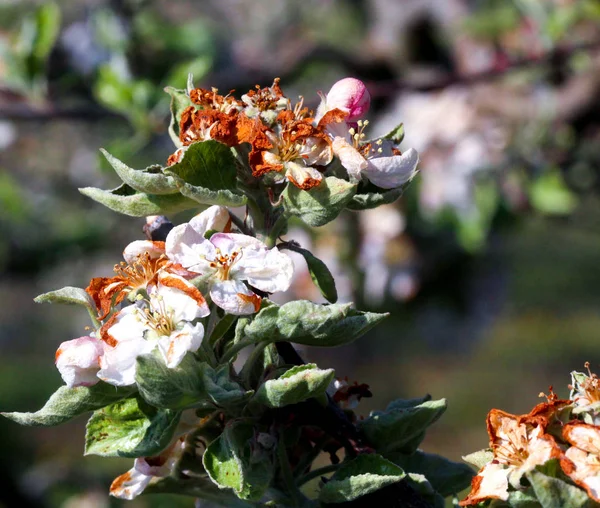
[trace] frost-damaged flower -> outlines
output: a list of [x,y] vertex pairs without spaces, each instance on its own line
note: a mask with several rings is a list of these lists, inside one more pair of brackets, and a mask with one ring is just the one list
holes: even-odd
[[419,157],[417,151],[412,148],[402,152],[394,146],[391,140],[381,138],[370,141],[365,141],[364,129],[370,122],[358,120],[358,128],[350,127],[344,134],[340,129],[340,124],[343,130],[345,123],[338,122],[338,128],[328,123],[328,128],[333,137],[332,147],[334,152],[339,158],[343,167],[347,170],[352,180],[359,181],[364,177],[380,188],[389,189],[398,187],[408,182],[415,176]]
[[280,182],[286,179],[299,188],[306,190],[318,185],[322,179],[322,173],[314,166],[325,166],[331,162],[333,155],[329,138],[324,129],[314,126],[312,119],[308,117],[308,111],[302,108],[302,101],[292,110],[281,111],[278,115],[276,122],[272,128],[259,132],[252,142],[252,150],[249,156],[249,161],[254,177],[260,177],[268,173],[276,183]]
[[588,374],[575,371],[571,372],[572,384],[568,386],[571,390],[570,397],[574,405],[573,414],[583,414],[584,420],[588,423],[597,425],[600,424],[600,381],[595,373],[591,373],[589,361],[584,364]]
[[104,353],[100,360],[101,369],[98,373],[99,378],[118,387],[135,383],[136,357],[147,354],[157,347],[168,368],[176,367],[188,351],[196,351],[200,346],[205,332],[202,323],[192,324],[195,319],[207,316],[209,312],[208,306],[199,290],[181,277],[164,271],[159,273],[157,283],[148,288],[148,300],[141,299],[112,317],[101,329],[101,338],[106,342]]
[[55,359],[57,368],[66,384],[69,388],[80,386],[89,386],[93,385],[99,381],[97,373],[100,369],[100,359],[103,354],[104,350],[102,341],[92,336],[85,336],[61,343],[56,353]]
[[561,466],[565,473],[578,485],[584,488],[587,492],[589,496],[597,502],[600,502],[600,428],[594,425],[586,424],[582,422],[573,422],[566,424],[563,428],[563,438],[572,445],[565,453],[565,457],[561,459]]
[[192,272],[206,276],[212,301],[221,308],[234,315],[250,314],[259,311],[261,298],[242,281],[259,290],[270,293],[288,290],[293,274],[293,265],[291,259],[276,248],[268,249],[265,244],[250,236],[234,233],[215,233],[207,240],[204,235],[205,231],[192,221],[176,227],[169,234],[166,240],[167,257]]
[[472,489],[467,498],[460,502],[460,506],[466,506],[475,505],[487,499],[496,499],[507,500],[509,485],[519,490],[521,477],[526,473],[554,458],[561,458],[562,452],[551,436],[544,434],[544,427],[540,425],[533,425],[520,417],[494,409],[489,414],[487,420],[487,427],[494,459],[480,470],[472,481]]
[[130,243],[125,249],[123,255],[125,261],[114,266],[116,277],[98,277],[92,279],[86,291],[92,298],[99,312],[99,319],[104,319],[109,313],[112,307],[119,304],[129,294],[135,295],[138,289],[145,289],[147,285],[166,264],[168,260],[165,255],[164,242],[141,240]]
[[280,79],[276,78],[271,87],[260,88],[257,84],[256,90],[251,90],[240,98],[245,106],[243,110],[244,114],[250,118],[258,117],[269,125],[273,124],[277,118],[279,112],[290,108],[290,103],[289,99],[285,97],[279,85]]
[[173,472],[183,453],[185,448],[185,440],[182,438],[177,440],[174,444],[158,456],[152,457],[144,457],[135,459],[134,467],[114,480],[110,488],[110,494],[115,497],[128,500],[131,500],[142,493],[148,485],[157,480],[168,476]]
[[316,122],[320,121],[327,112],[337,109],[343,112],[347,115],[345,119],[346,122],[355,122],[364,116],[367,112],[370,106],[370,95],[364,83],[356,78],[348,77],[336,82],[325,97],[321,92],[321,101],[315,116]]
[[359,384],[356,380],[353,384],[349,384],[347,377],[343,379],[334,379],[327,389],[327,392],[338,405],[343,409],[351,410],[356,408],[362,398],[368,398],[373,397],[368,384]]

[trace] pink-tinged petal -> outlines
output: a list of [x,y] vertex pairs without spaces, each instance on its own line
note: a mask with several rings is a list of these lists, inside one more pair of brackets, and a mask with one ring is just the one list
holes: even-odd
[[159,312],[167,311],[172,314],[174,321],[193,321],[194,319],[207,316],[210,312],[208,305],[202,294],[197,288],[180,276],[166,272],[160,272],[158,278],[158,284],[150,293],[152,307]]
[[131,263],[135,261],[138,256],[148,253],[151,260],[152,259],[156,259],[165,253],[165,242],[145,240],[138,240],[130,243],[125,249],[122,255],[127,263]]
[[215,205],[208,208],[194,217],[189,221],[189,225],[198,233],[203,236],[208,231],[225,231],[230,229],[231,225],[231,219],[227,208]]
[[201,259],[199,255],[197,247],[207,241],[204,236],[187,223],[184,223],[173,228],[168,235],[165,244],[166,253],[168,258],[172,261],[188,268],[197,264]]
[[108,328],[107,333],[116,343],[123,341],[136,340],[144,337],[144,332],[148,329],[147,322],[143,319],[143,313],[138,306],[135,304],[124,308],[116,316],[113,325]]
[[303,161],[306,166],[322,165],[326,165],[330,163],[333,157],[333,151],[331,145],[322,139],[314,137],[309,137],[305,142],[300,155]]
[[323,178],[321,173],[317,170],[309,166],[305,166],[294,162],[286,162],[285,165],[287,179],[297,187],[304,190],[308,190],[320,184]]
[[336,109],[336,108],[348,113],[346,121],[351,122],[356,121],[366,114],[370,106],[370,95],[364,83],[356,78],[349,77],[340,80],[335,83],[327,94],[326,101],[326,110]]
[[177,330],[171,333],[168,337],[164,336],[159,339],[158,344],[158,348],[168,368],[174,368],[178,366],[188,351],[195,352],[201,345],[204,334],[204,326],[200,323],[193,325],[186,323],[181,330]]
[[96,375],[100,368],[99,360],[103,353],[103,343],[97,338],[88,336],[84,336],[73,340],[63,342],[59,347],[56,353],[56,365],[63,379],[68,387],[85,386],[91,386],[99,381]]
[[367,169],[368,165],[367,161],[347,140],[342,137],[335,137],[332,143],[332,147],[335,154],[340,160],[341,164],[348,172],[349,176],[355,180],[360,180],[362,172]]
[[218,281],[213,284],[210,291],[211,298],[215,304],[229,313],[235,315],[244,315],[256,313],[260,308],[260,298],[250,290],[241,281],[227,280],[225,281]]
[[377,157],[368,160],[368,165],[364,172],[365,176],[374,184],[379,187],[385,189],[390,189],[398,187],[411,180],[416,173],[416,168],[419,161],[419,157],[417,151],[411,148],[406,151],[401,155],[386,157]]
[[[164,477],[169,476],[180,459],[185,449],[185,440],[182,438],[177,438],[171,445],[158,456],[150,457],[143,457],[135,459],[134,467],[137,471],[147,476],[160,477]],[[198,419],[195,417],[193,429],[197,427]],[[182,418],[186,417],[184,412]]]
[[242,257],[238,264],[239,268],[235,276],[247,280],[250,285],[262,291],[272,293],[281,291],[285,291],[289,288],[293,276],[294,266],[290,257],[276,248],[272,248],[259,260],[254,259],[250,264],[250,259]]
[[216,248],[220,249],[222,254],[229,255],[236,250],[243,249],[249,247],[260,249],[267,249],[266,245],[262,242],[253,237],[237,233],[216,233],[211,237],[210,241]]
[[122,499],[131,500],[141,494],[153,478],[152,476],[146,475],[134,468],[116,478],[111,485],[110,490],[110,495]]
[[461,506],[469,506],[478,504],[488,499],[498,499],[506,501],[508,498],[508,474],[510,470],[497,463],[491,462],[482,468],[476,476],[472,479],[471,491],[467,497],[458,504]]
[[115,347],[105,346],[104,354],[100,359],[100,371],[96,374],[99,378],[108,383],[117,386],[127,386],[135,383],[136,359],[139,355],[149,354],[156,345],[142,338],[119,342]]

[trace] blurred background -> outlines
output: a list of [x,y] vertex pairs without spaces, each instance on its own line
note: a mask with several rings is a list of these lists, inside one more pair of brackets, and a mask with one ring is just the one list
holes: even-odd
[[[115,187],[119,180],[98,153],[101,146],[134,168],[165,161],[173,148],[167,133],[169,101],[164,85],[184,88],[190,71],[197,86],[243,93],[256,84],[269,85],[277,75],[288,97],[303,95],[311,107],[318,105],[317,89],[326,92],[339,77],[352,76],[365,80],[372,96],[370,134],[382,134],[401,121],[406,125],[404,148],[415,147],[421,154],[420,173],[398,203],[358,214],[348,212],[332,224],[312,232],[295,225],[289,233],[328,264],[336,276],[341,300],[356,302],[358,309],[392,312],[387,322],[353,345],[333,350],[306,349],[303,356],[371,387],[375,397],[362,401],[359,414],[383,407],[394,397],[448,397],[449,410],[429,432],[422,448],[454,459],[488,445],[484,417],[493,406],[514,413],[527,413],[550,384],[562,398],[568,395],[569,372],[589,361],[599,370],[600,302],[600,2],[594,0],[252,0],[169,1],[165,0],[73,0],[51,3],[22,0],[0,1],[0,409],[37,410],[62,382],[52,362],[59,343],[83,335],[88,315],[79,308],[34,305],[35,295],[67,285],[85,287],[92,276],[109,276],[126,243],[141,237],[142,220],[117,215],[77,193],[78,186]],[[82,457],[85,417],[58,428],[30,429],[0,419],[0,506],[103,507],[126,504],[107,497],[110,480],[131,467],[131,460]],[[285,296],[319,299],[300,259],[293,293]],[[150,496],[127,504],[132,507],[191,506],[192,501]],[[177,223],[190,216],[171,217]]]

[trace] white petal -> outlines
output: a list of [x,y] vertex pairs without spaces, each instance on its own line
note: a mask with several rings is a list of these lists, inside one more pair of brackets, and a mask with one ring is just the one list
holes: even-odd
[[260,307],[260,298],[250,290],[241,281],[228,280],[226,281],[218,281],[213,284],[210,291],[210,295],[214,303],[229,313],[235,315],[241,315],[252,314],[258,311]]
[[189,225],[198,233],[204,237],[204,234],[208,231],[223,231],[230,222],[230,216],[227,208],[215,205],[208,208],[194,217],[189,221]]
[[175,227],[168,235],[166,241],[166,252],[169,259],[196,273],[205,273],[210,270],[210,266],[206,259],[214,257],[214,249],[211,243],[207,240],[191,226],[186,223]]
[[201,345],[204,334],[204,328],[202,324],[198,323],[194,326],[187,322],[182,329],[171,333],[170,337],[161,337],[158,342],[158,348],[168,368],[172,368],[177,367],[188,351],[196,352]]
[[144,314],[136,303],[123,309],[118,313],[114,324],[107,330],[107,334],[113,338],[118,342],[138,339],[143,338],[144,332],[148,329],[148,325],[145,319]]
[[322,181],[322,174],[314,168],[293,162],[286,162],[284,166],[286,170],[286,177],[296,186],[306,190],[316,186]]
[[331,145],[320,138],[310,137],[306,141],[300,154],[306,166],[321,165],[326,165],[330,163],[333,156],[333,151]]
[[159,258],[161,255],[165,254],[165,242],[156,242],[148,240],[138,240],[130,243],[125,249],[122,255],[127,263],[131,263],[140,255],[148,253],[151,259]]
[[104,354],[100,359],[100,365],[101,369],[97,374],[98,377],[108,383],[117,386],[127,386],[135,383],[136,359],[139,355],[148,354],[154,349],[154,344],[142,338],[119,342],[115,347],[105,346]]
[[289,288],[293,275],[294,268],[292,260],[287,254],[280,252],[277,248],[273,248],[260,257],[243,256],[238,263],[237,269],[233,277],[247,280],[249,284],[262,291],[271,293],[281,291],[285,291]]
[[234,250],[241,249],[248,247],[267,249],[266,245],[262,242],[253,237],[246,235],[235,233],[216,233],[211,237],[210,241],[215,247],[220,249],[223,254],[230,255]]
[[163,313],[172,313],[172,319],[177,322],[182,321],[192,321],[197,318],[206,317],[210,312],[208,306],[204,298],[198,289],[180,276],[164,272],[159,274],[159,281],[157,285],[150,293],[151,306],[156,312]]
[[477,490],[470,493],[469,498],[473,500],[495,499],[508,500],[508,474],[511,470],[504,468],[501,464],[490,463],[479,472],[477,476],[482,478],[481,482]]
[[416,173],[416,168],[419,161],[419,156],[416,150],[410,148],[401,155],[386,157],[380,157],[369,159],[367,168],[363,172],[370,181],[377,186],[386,189],[392,189],[400,186],[412,179]]
[[332,147],[334,152],[339,158],[342,165],[347,171],[350,177],[356,180],[361,180],[361,174],[368,166],[367,160],[347,141],[342,137],[335,137],[332,143]]
[[85,336],[76,339],[64,342],[60,345],[56,353],[56,365],[63,379],[68,387],[85,386],[90,386],[98,382],[97,373],[100,368],[99,360],[103,353],[103,343],[98,339],[94,337]]
[[110,488],[110,495],[122,499],[131,500],[141,494],[152,479],[152,476],[145,475],[137,470],[136,468],[133,468],[115,479]]

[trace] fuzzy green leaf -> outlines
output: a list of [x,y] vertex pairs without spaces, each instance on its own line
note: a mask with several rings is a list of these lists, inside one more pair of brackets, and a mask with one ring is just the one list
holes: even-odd
[[406,473],[400,467],[380,456],[375,454],[360,455],[354,459],[343,464],[321,489],[319,496],[321,502],[334,504],[352,501],[362,496],[369,494],[394,483],[401,481],[406,477]]
[[478,471],[494,459],[493,453],[491,449],[483,449],[462,457],[463,460],[469,464],[473,465]]
[[83,194],[114,211],[127,215],[137,217],[142,217],[150,215],[168,215],[177,213],[184,210],[199,207],[197,202],[180,194],[160,195],[154,195],[137,192],[130,186],[124,184],[112,190],[104,190],[91,187],[81,188],[78,190]]
[[357,211],[376,208],[382,205],[395,202],[403,193],[403,188],[394,188],[396,189],[382,190],[379,192],[374,192],[358,193],[354,195],[348,204],[347,208],[354,211]]
[[53,426],[61,424],[83,414],[109,405],[127,397],[135,390],[131,387],[116,387],[102,382],[89,387],[84,386],[72,388],[61,386],[49,399],[40,411],[29,413],[21,413],[17,412],[1,413],[5,417],[23,425],[34,426]]
[[372,413],[368,418],[358,423],[359,428],[364,434],[370,444],[379,452],[384,454],[394,451],[408,454],[415,451],[423,438],[427,428],[436,421],[446,410],[446,399],[442,399],[435,401],[428,401],[413,407],[391,409],[384,412],[377,411]]
[[169,410],[160,410],[148,405],[137,397],[123,400],[106,407],[94,413],[88,422],[86,429],[85,455],[137,457],[158,455],[165,448],[169,445],[179,422],[180,412]]
[[315,256],[309,251],[299,247],[293,246],[289,249],[300,254],[304,257],[312,280],[315,285],[319,290],[324,298],[333,303],[337,302],[338,296],[335,281],[326,264]]
[[75,287],[68,286],[57,290],[45,293],[38,296],[33,300],[37,303],[48,303],[71,304],[83,305],[90,311],[96,312],[95,304],[91,298],[84,289]]
[[270,342],[281,341],[287,341],[310,346],[331,347],[350,343],[358,338],[384,319],[388,314],[381,314],[357,311],[348,304],[319,305],[305,300],[300,300],[287,303],[280,307],[272,304],[260,310],[251,322],[243,328],[245,336],[258,342],[266,340]]
[[132,188],[142,193],[162,195],[167,194],[174,194],[178,192],[176,184],[173,178],[167,175],[163,174],[161,165],[154,165],[142,170],[138,169],[132,169],[115,157],[110,154],[104,149],[99,149],[109,163],[114,169],[123,182]]
[[397,145],[401,143],[405,136],[405,132],[404,125],[405,124],[401,123],[389,132],[382,138],[390,140]]
[[183,476],[180,478],[168,477],[158,479],[147,486],[144,490],[144,494],[174,494],[194,497],[207,501],[216,505],[231,508],[249,508],[257,506],[253,503],[245,502],[229,491],[219,489],[209,478],[203,477],[189,477]]
[[585,491],[560,479],[548,476],[537,470],[533,470],[525,474],[528,480],[529,480],[539,502],[543,508],[560,508],[564,507],[575,508],[591,508],[598,505],[590,499]]
[[273,466],[269,455],[265,452],[257,452],[256,442],[253,449],[254,428],[247,423],[234,421],[228,424],[222,434],[207,447],[203,457],[203,464],[213,482],[220,488],[232,488],[239,498],[249,500],[259,500],[269,486],[273,473]]
[[269,380],[261,385],[253,399],[271,408],[277,408],[298,403],[311,398],[322,396],[326,391],[334,376],[334,369],[320,369],[314,364],[306,364],[304,365],[294,366],[278,378]]
[[356,185],[335,177],[327,177],[317,186],[308,190],[301,190],[292,184],[288,184],[282,195],[284,209],[288,215],[296,216],[309,225],[315,227],[322,226],[335,219],[353,197],[356,191]]
[[168,368],[161,357],[157,355],[145,355],[137,357],[136,380],[141,395],[150,404],[157,407],[175,409],[181,409],[189,407],[202,407],[208,405],[227,406],[239,404],[251,396],[253,392],[246,392],[236,383],[229,378],[227,366],[222,367],[216,371],[206,363],[198,363],[193,354],[188,354],[176,368]]
[[179,138],[180,132],[180,121],[182,112],[188,107],[193,105],[188,95],[186,90],[182,90],[169,86],[168,86],[163,90],[171,96],[171,105],[170,103],[171,118],[168,130],[170,137],[177,148],[181,147],[182,144]]
[[408,455],[397,453],[393,453],[385,456],[399,466],[408,473],[416,473],[425,476],[436,491],[444,497],[458,493],[469,486],[475,473],[468,465],[451,461],[441,456],[417,450],[415,453]]
[[212,190],[186,183],[181,178],[176,178],[179,192],[184,196],[200,204],[209,205],[215,205],[235,207],[244,205],[247,201],[247,197],[227,189],[219,190]]

